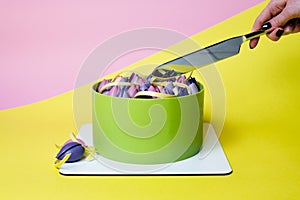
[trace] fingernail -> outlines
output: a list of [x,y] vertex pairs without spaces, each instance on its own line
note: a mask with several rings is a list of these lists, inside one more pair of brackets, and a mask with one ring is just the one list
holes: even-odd
[[263,24],[261,28],[263,30],[267,30],[271,28],[272,26],[270,22],[267,22]]
[[284,31],[281,29],[279,29],[276,33],[276,35],[279,39],[281,37]]

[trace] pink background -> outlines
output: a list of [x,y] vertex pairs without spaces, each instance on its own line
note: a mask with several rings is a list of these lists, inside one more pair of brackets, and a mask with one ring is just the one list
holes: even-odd
[[[149,27],[159,27],[174,30],[189,36],[197,33],[263,1],[261,0],[238,0],[224,1],[218,0],[206,1],[202,0],[168,1],[155,0],[147,1],[136,0],[84,1],[60,1],[56,0],[48,1],[36,1],[32,0],[22,1],[9,0],[5,1],[1,0],[0,5],[0,86],[0,109],[6,109],[28,104],[52,97],[73,89],[82,62],[97,45],[116,34],[136,28]],[[125,67],[152,53],[138,54],[130,57],[129,61],[119,68]]]

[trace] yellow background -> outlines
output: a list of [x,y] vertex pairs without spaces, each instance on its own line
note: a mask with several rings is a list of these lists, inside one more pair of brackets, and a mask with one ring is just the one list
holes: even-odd
[[[259,46],[253,50],[248,49],[248,43],[244,44],[239,55],[220,62],[217,65],[223,80],[226,93],[226,118],[220,141],[233,169],[233,174],[226,176],[184,176],[150,177],[67,177],[59,175],[58,171],[52,166],[57,150],[54,145],[63,143],[68,137],[68,133],[76,130],[72,110],[72,91],[34,104],[8,110],[0,111],[1,155],[1,165],[0,170],[1,176],[0,199],[7,199],[205,199],[300,199],[300,145],[299,126],[300,96],[299,92],[300,66],[300,33],[288,36],[284,36],[279,42],[272,42],[265,37],[261,38]],[[194,36],[197,41],[204,46],[235,36],[248,33],[255,18],[267,3],[263,3]],[[159,59],[154,56],[152,59]]]

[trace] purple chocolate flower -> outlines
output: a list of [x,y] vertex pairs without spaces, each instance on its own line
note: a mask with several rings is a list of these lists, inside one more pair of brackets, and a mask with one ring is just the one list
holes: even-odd
[[191,93],[194,94],[198,92],[199,92],[197,85],[194,83],[190,84],[189,86],[191,90]]
[[184,88],[178,87],[178,96],[183,96],[188,95],[188,92],[186,88]]
[[186,79],[187,78],[183,75],[182,75],[178,77],[177,82],[181,83],[185,83],[184,82]]
[[149,90],[148,89],[150,85],[146,84],[147,83],[142,83],[140,87],[140,90],[143,91]]
[[71,142],[66,144],[61,148],[56,157],[58,160],[62,160],[67,154],[71,154],[71,155],[66,162],[75,162],[81,159],[84,153],[84,147],[79,143],[75,142]]
[[127,91],[125,90],[122,97],[125,98],[130,98],[130,96],[129,96]]
[[122,77],[120,81],[121,82],[128,82],[129,79],[126,77]]
[[151,85],[148,89],[148,91],[150,91],[155,92],[156,91],[154,86]]
[[131,85],[127,91],[128,94],[130,98],[133,98],[137,92],[136,87],[133,85]]
[[166,93],[169,94],[174,95],[173,89],[174,89],[173,83],[171,82],[169,82],[165,87]]
[[119,91],[119,87],[117,86],[113,86],[110,90],[108,94],[110,96],[115,96],[116,97],[118,95]]
[[108,80],[104,79],[99,85],[97,91],[100,92],[103,86],[111,82],[109,81],[111,80]]
[[118,97],[123,97],[124,93],[126,89],[126,86],[119,86],[120,88],[120,90],[117,96]]

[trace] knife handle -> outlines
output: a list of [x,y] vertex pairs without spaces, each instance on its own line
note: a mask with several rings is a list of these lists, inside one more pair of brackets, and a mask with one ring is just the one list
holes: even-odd
[[259,31],[252,32],[243,36],[244,37],[244,41],[247,41],[260,36],[265,34],[265,31],[263,30],[257,30]]

